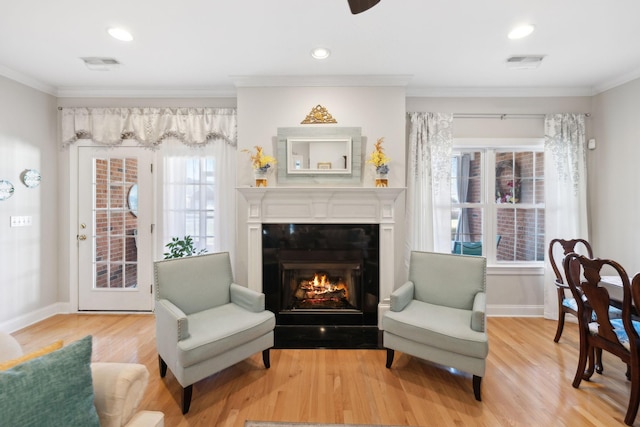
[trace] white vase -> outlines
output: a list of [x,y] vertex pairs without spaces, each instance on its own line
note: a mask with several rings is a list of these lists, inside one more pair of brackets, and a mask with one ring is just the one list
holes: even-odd
[[255,183],[256,187],[267,187],[268,183],[267,175],[267,171],[264,171],[260,169],[255,169],[254,171]]
[[388,187],[388,174],[386,173],[376,173],[375,186],[376,187]]

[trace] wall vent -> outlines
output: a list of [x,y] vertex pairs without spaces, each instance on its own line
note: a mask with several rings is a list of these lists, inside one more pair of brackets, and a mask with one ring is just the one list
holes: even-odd
[[99,57],[83,57],[79,59],[84,61],[85,65],[92,71],[108,71],[116,69],[119,67],[120,63],[119,61],[113,58]]
[[544,57],[545,56],[539,55],[519,55],[517,56],[512,56],[506,59],[507,68],[514,69],[533,69],[538,67],[541,63]]

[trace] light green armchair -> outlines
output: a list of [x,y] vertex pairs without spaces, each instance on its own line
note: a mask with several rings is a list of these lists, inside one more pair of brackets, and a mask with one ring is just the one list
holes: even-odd
[[391,310],[384,314],[382,321],[384,346],[387,350],[387,368],[391,368],[395,350],[426,360],[467,372],[473,375],[473,389],[476,400],[481,401],[481,380],[485,373],[485,364],[488,353],[488,341],[485,324],[486,290],[486,261],[484,257],[422,252],[411,252],[409,280],[391,294]]
[[270,367],[269,352],[274,342],[275,315],[265,309],[265,295],[234,283],[229,255],[225,252],[158,261],[154,263],[156,302],[155,308],[157,349],[159,354],[160,375],[164,378],[168,366],[182,387],[182,414],[189,412],[193,384],[245,359],[262,350],[263,361],[266,368]]

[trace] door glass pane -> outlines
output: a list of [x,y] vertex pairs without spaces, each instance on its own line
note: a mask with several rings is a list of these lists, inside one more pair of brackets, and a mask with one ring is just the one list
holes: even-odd
[[93,164],[93,186],[94,190],[93,215],[94,220],[93,251],[94,288],[109,289],[137,288],[137,273],[138,261],[136,240],[137,234],[137,218],[128,206],[127,196],[132,186],[137,183],[137,158],[95,158]]

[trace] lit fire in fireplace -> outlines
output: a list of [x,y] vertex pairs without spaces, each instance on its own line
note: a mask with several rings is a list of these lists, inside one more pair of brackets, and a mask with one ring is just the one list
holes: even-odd
[[332,283],[326,274],[319,273],[315,273],[313,278],[309,280],[301,280],[294,294],[295,298],[298,300],[313,304],[323,304],[329,301],[339,302],[344,300],[348,300],[349,295],[347,285],[338,278],[337,283]]

